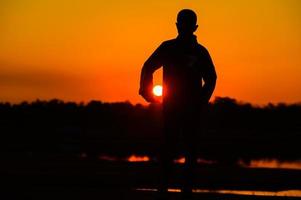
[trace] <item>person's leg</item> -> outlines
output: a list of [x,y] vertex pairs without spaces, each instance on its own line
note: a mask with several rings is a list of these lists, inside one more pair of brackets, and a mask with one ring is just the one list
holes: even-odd
[[195,170],[197,166],[197,151],[198,139],[197,135],[200,134],[200,113],[198,108],[192,109],[194,108],[190,109],[187,109],[186,117],[184,120],[184,130],[183,134],[184,142],[184,152],[185,158],[183,183],[182,188],[182,192],[184,199],[188,199],[192,198],[192,192],[195,180],[194,181],[195,174]]
[[191,198],[192,196],[192,192],[194,184],[195,169],[197,164],[197,160],[196,153],[195,149],[192,146],[193,146],[191,143],[189,146],[186,146],[184,151],[185,159],[183,175],[183,179],[182,188],[181,188],[183,196],[187,199]]
[[172,170],[173,160],[173,156],[169,148],[169,144],[167,143],[165,143],[161,149],[161,151],[159,161],[160,168],[159,179],[159,185],[158,192],[159,190],[159,195],[165,198],[166,196],[167,198],[169,182],[171,176]]
[[173,165],[174,153],[174,141],[175,143],[174,135],[176,134],[177,130],[177,117],[170,112],[166,113],[165,111],[164,116],[163,138],[161,144],[159,156],[159,165],[160,169],[159,178],[159,195],[164,198],[160,198],[162,199],[167,198],[169,181],[172,174]]

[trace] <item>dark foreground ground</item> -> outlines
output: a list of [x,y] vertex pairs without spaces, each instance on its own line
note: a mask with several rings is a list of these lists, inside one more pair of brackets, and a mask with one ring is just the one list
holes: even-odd
[[[98,200],[118,200],[155,200],[159,199],[157,193],[153,192],[140,192],[127,190],[123,189],[99,188],[86,189],[80,188],[49,188],[47,189],[37,189],[21,193],[17,195],[10,193],[6,192],[5,196],[10,198],[8,199],[43,199],[47,200],[58,199],[73,199]],[[198,200],[198,199],[203,200],[296,200],[301,198],[299,197],[281,197],[265,196],[243,195],[222,194],[212,193],[208,193],[204,194],[194,194],[193,199]],[[169,197],[170,200],[182,200],[180,193],[171,193]]]
[[[76,159],[72,160],[60,159],[30,159],[14,161],[7,159],[1,161],[1,187],[0,191],[1,199],[35,199],[83,199],[87,200],[98,199],[142,199],[149,200],[156,199],[157,195],[155,191],[137,191],[136,188],[156,188],[158,177],[158,167],[156,163],[150,163],[106,162],[102,161],[80,160]],[[234,199],[299,199],[284,197],[244,195],[220,194],[214,193],[214,190],[241,190],[264,191],[301,190],[301,170],[271,169],[251,169],[228,166],[203,165],[198,168],[196,175],[197,181],[195,187],[199,189],[205,189],[213,192],[207,193],[194,193],[194,199],[217,199],[221,200]],[[178,188],[181,181],[181,165],[177,165],[174,170],[175,177],[171,180],[171,188]],[[170,199],[180,199],[180,193],[173,192]]]

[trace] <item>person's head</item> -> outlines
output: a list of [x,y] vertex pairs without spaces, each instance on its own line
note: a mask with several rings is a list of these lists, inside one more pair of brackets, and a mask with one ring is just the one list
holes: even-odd
[[197,16],[195,12],[189,9],[184,9],[180,11],[177,16],[177,20],[176,24],[179,35],[192,35],[196,30],[198,26],[197,23]]

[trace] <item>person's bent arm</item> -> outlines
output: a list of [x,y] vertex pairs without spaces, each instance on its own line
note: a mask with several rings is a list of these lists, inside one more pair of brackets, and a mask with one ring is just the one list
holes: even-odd
[[216,85],[216,82],[217,76],[213,62],[208,51],[206,51],[206,57],[207,63],[206,68],[203,75],[204,85],[202,91],[202,96],[204,103],[208,103],[212,95]]
[[140,85],[139,94],[148,102],[157,102],[154,97],[153,92],[152,94],[153,82],[153,73],[162,66],[162,45],[160,45],[155,51],[147,60],[144,64],[141,71],[140,81]]

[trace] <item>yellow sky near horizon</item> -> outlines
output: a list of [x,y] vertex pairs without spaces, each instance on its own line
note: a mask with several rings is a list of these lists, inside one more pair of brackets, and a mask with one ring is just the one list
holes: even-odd
[[[173,38],[177,35],[175,24],[176,14],[181,8],[191,8],[197,12],[199,28],[196,34],[200,43],[207,47],[214,61],[218,75],[217,87],[214,96],[229,96],[239,100],[256,104],[264,104],[270,102],[301,102],[301,61],[300,57],[301,49],[301,0],[256,0],[248,1],[232,0],[226,1],[220,0],[194,1],[157,0],[147,1],[129,0],[125,1],[117,0],[106,1],[95,0],[1,0],[0,8],[0,101],[20,102],[24,100],[47,99],[57,98],[70,101],[88,101],[94,99],[105,101],[123,101],[128,100],[134,103],[144,103],[143,99],[138,95],[140,69],[148,57],[162,41]],[[159,75],[156,75],[156,82],[160,82]]]

